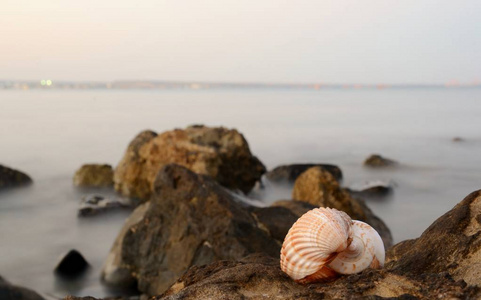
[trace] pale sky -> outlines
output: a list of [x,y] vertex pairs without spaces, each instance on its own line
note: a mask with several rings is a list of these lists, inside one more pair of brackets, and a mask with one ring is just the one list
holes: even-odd
[[104,81],[128,79],[220,81],[224,82],[339,83],[442,83],[453,80],[471,82],[481,79],[481,1],[424,0],[299,0],[293,1],[271,0],[173,0],[169,1],[153,0],[129,1],[113,0],[0,0],[0,79],[35,80],[45,78],[56,80],[95,80]]

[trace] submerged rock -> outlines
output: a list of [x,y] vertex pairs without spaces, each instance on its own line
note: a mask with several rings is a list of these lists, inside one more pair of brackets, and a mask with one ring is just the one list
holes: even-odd
[[73,179],[74,185],[80,187],[108,187],[113,185],[113,170],[111,166],[107,164],[85,164],[78,170],[76,172]]
[[338,166],[329,164],[292,164],[286,165],[279,166],[270,171],[265,174],[265,177],[272,182],[289,182],[294,183],[298,176],[300,175],[308,169],[314,167],[319,167],[325,170],[331,174],[337,181],[341,180],[343,176],[341,170]]
[[365,184],[359,188],[352,188],[346,189],[351,195],[355,197],[366,198],[375,198],[384,197],[392,194],[394,190],[392,181],[388,183],[382,182],[371,182],[366,184]]
[[197,173],[211,176],[222,185],[233,190],[239,189],[245,193],[249,192],[265,171],[265,167],[256,157],[252,155],[246,140],[239,132],[221,127],[214,128],[202,126],[192,126],[185,129],[177,129],[163,133],[159,135],[151,131],[145,131],[139,134],[130,144],[123,158],[116,168],[114,175],[115,189],[124,195],[131,197],[135,197],[146,200],[150,197],[155,178],[159,170],[166,164],[173,163],[183,166]]
[[61,260],[58,264],[55,269],[55,273],[62,276],[67,277],[75,277],[83,273],[89,266],[88,262],[84,258],[81,253],[76,250],[70,250]]
[[381,157],[383,156],[376,154],[374,154],[370,156],[364,161],[364,165],[366,166],[375,168],[393,166],[398,165],[398,162],[395,161],[387,158]]
[[368,223],[379,233],[383,240],[385,247],[388,248],[392,245],[392,236],[390,231],[383,221],[376,216],[374,214],[363,201],[352,197],[347,190],[341,188],[339,184],[333,176],[328,172],[318,167],[314,167],[309,169],[299,176],[295,183],[292,195],[292,199],[306,202],[317,207],[331,207],[346,212],[352,219],[362,221]]
[[268,228],[261,223],[256,215],[250,212],[247,204],[242,203],[227,190],[222,187],[210,177],[197,174],[181,166],[170,164],[163,167],[156,177],[153,196],[148,204],[137,208],[122,230],[107,260],[115,263],[107,263],[103,271],[103,278],[107,283],[114,284],[121,282],[127,282],[133,278],[137,281],[139,290],[150,295],[160,295],[191,266],[207,264],[219,260],[237,260],[251,253],[262,252],[278,258],[281,243],[271,236]]
[[26,174],[20,171],[6,167],[7,166],[0,165],[0,190],[11,187],[16,187],[30,184],[32,183],[32,179]]
[[1,277],[0,278],[0,299],[3,300],[44,300],[44,298],[39,295],[35,292],[31,290],[26,288],[13,285],[8,282]]
[[106,211],[115,208],[128,207],[132,205],[127,201],[122,200],[118,199],[110,199],[103,196],[97,195],[89,195],[83,197],[78,213],[79,217],[90,216],[95,215]]

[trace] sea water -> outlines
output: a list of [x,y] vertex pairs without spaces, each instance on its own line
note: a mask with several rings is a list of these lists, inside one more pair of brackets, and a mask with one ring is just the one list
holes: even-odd
[[[77,211],[81,197],[96,191],[75,189],[72,184],[72,175],[83,163],[107,163],[115,166],[121,158],[128,144],[136,134],[145,129],[161,132],[194,124],[235,128],[244,134],[252,151],[269,169],[282,164],[312,162],[337,164],[344,173],[343,187],[357,187],[373,181],[391,182],[395,187],[393,194],[385,198],[366,200],[371,209],[386,222],[393,234],[395,242],[419,236],[434,220],[446,212],[471,192],[481,187],[481,89],[378,89],[352,90],[334,89],[314,91],[281,89],[227,90],[114,91],[110,90],[84,91],[0,91],[0,163],[26,172],[34,179],[33,185],[0,193],[0,275],[12,283],[34,289],[48,298],[61,298],[67,294],[101,296],[120,293],[102,286],[99,279],[101,267],[115,238],[130,210],[116,210],[88,218],[77,218]],[[70,283],[54,276],[53,269],[59,257],[69,249],[78,249],[93,267],[83,278]],[[380,170],[363,167],[363,160],[374,152],[399,162],[399,167]],[[271,190],[260,200],[267,204],[277,199],[288,198],[291,191],[286,188]],[[109,196],[116,196],[110,191],[102,190],[97,193]],[[462,141],[454,142],[453,137],[461,137]]]

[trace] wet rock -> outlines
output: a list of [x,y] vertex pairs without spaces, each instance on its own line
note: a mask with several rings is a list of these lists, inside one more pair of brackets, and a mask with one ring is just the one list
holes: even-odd
[[451,299],[474,299],[481,294],[478,288],[454,281],[444,274],[428,274],[414,279],[412,278],[392,273],[388,270],[366,270],[360,273],[341,277],[335,281],[304,285],[297,284],[280,270],[278,259],[257,255],[253,255],[239,261],[221,261],[199,267],[193,267],[188,271],[162,295],[154,298],[158,300],[191,299],[313,299],[383,299],[393,297],[400,297],[396,299]]
[[343,175],[341,170],[338,166],[327,164],[293,164],[289,165],[285,165],[279,166],[270,171],[265,174],[265,177],[272,182],[289,182],[294,183],[298,176],[304,172],[308,169],[314,167],[319,167],[325,170],[330,173],[337,181],[341,180]]
[[[143,208],[146,212],[139,212],[139,217],[124,226],[111,253],[113,260],[118,259],[115,265],[120,266],[138,281],[138,290],[150,295],[157,295],[163,292],[191,266],[204,264],[219,260],[237,260],[251,253],[263,252],[274,257],[279,257],[280,242],[271,237],[268,229],[261,227],[257,219],[248,209],[248,205],[241,202],[210,177],[197,174],[181,166],[170,164],[162,168],[155,181],[153,195],[148,206]],[[104,268],[103,279],[110,284],[115,284],[115,280],[110,280],[111,274],[108,268]]]
[[368,167],[378,168],[383,167],[394,166],[398,164],[399,163],[395,161],[387,158],[381,157],[383,156],[376,154],[374,154],[370,156],[364,161],[364,165]]
[[88,262],[84,258],[81,253],[76,250],[70,250],[61,260],[58,264],[55,269],[55,273],[62,276],[67,277],[75,277],[81,275],[89,266]]
[[73,179],[74,185],[80,187],[109,187],[113,185],[113,170],[111,166],[107,164],[86,164],[76,171]]
[[346,190],[354,197],[367,198],[375,198],[384,197],[389,195],[393,193],[394,188],[392,183],[376,182],[371,182],[357,188],[351,188]]
[[318,167],[314,167],[309,169],[299,176],[294,185],[292,196],[293,199],[306,202],[317,207],[329,207],[344,211],[353,219],[362,221],[369,224],[378,231],[383,240],[385,247],[388,248],[392,245],[392,236],[389,229],[382,220],[377,217],[367,206],[363,201],[352,197],[346,189],[342,189],[339,184],[330,173]]
[[135,197],[146,200],[150,197],[155,178],[159,170],[166,164],[175,163],[183,166],[197,173],[211,176],[222,185],[233,190],[239,189],[245,193],[249,192],[256,182],[265,171],[265,167],[256,157],[252,155],[246,140],[239,132],[221,127],[212,128],[203,126],[192,126],[185,129],[177,129],[163,133],[159,135],[151,131],[145,131],[139,134],[130,144],[123,158],[116,168],[114,175],[115,189],[125,195],[131,197]]
[[89,195],[83,197],[80,207],[77,214],[81,217],[96,215],[103,212],[116,208],[126,207],[130,207],[131,203],[127,200],[121,199],[110,199],[100,195]]
[[462,280],[471,285],[481,286],[481,191],[476,191],[469,195],[451,210],[436,220],[419,238],[402,242],[393,247],[389,253],[388,268],[396,273],[416,276],[421,274],[447,272],[456,280]]
[[5,188],[16,187],[30,184],[32,183],[32,179],[26,174],[20,171],[6,167],[7,166],[0,165],[0,190],[4,189]]
[[31,290],[26,288],[13,285],[8,282],[1,277],[0,278],[0,299],[3,300],[44,300],[44,298],[39,295],[35,292]]

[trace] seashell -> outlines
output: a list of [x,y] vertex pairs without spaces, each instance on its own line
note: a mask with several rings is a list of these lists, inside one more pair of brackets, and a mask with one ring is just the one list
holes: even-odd
[[329,280],[343,274],[351,274],[360,272],[368,267],[379,268],[384,265],[385,254],[383,242],[378,233],[369,225],[360,221],[353,220],[344,212],[329,208],[316,208],[306,213],[294,223],[285,238],[281,252],[281,269],[299,283],[305,283]]

